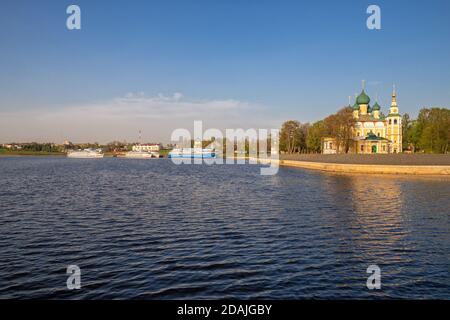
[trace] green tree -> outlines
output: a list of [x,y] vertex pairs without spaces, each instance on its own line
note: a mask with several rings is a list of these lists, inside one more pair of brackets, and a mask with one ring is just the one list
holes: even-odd
[[411,149],[413,153],[414,152],[417,141],[415,141],[414,137],[415,121],[410,119],[409,113],[405,113],[402,117],[402,142],[403,148],[404,150],[409,149]]
[[307,152],[307,139],[309,124],[302,124],[298,121],[294,120],[290,120],[283,123],[280,133],[280,143],[279,147],[281,151],[287,152],[289,154],[300,152]]
[[325,121],[321,120],[314,123],[314,124],[310,126],[306,140],[306,141],[308,152],[313,153],[320,153],[321,151],[321,147],[322,139],[325,135],[325,131],[324,122]]
[[289,154],[294,153],[295,149],[296,141],[298,138],[298,134],[300,126],[299,122],[295,120],[290,120],[283,123],[280,133],[280,150],[288,153]]
[[414,130],[414,139],[416,140],[418,148],[424,152],[429,153],[449,153],[450,137],[450,110],[443,108],[425,108],[420,111]]

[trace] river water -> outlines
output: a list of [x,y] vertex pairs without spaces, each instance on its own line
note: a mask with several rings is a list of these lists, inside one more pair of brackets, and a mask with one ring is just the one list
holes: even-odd
[[[331,174],[294,168],[281,168],[276,176],[261,176],[258,165],[175,165],[168,159],[142,160],[108,158],[91,160],[58,158],[2,157],[0,164],[0,298],[125,299],[205,299],[228,298],[296,299],[311,298],[417,298],[450,299],[450,179],[438,178]],[[69,264],[81,267],[81,290],[68,290],[66,269]],[[374,264],[381,269],[381,290],[370,290],[366,287],[367,267]]]

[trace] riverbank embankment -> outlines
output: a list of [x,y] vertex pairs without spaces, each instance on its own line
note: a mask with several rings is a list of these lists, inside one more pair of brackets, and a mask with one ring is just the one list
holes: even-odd
[[[285,166],[332,172],[353,173],[376,174],[425,175],[441,175],[450,176],[450,155],[432,154],[389,154],[383,155],[379,154],[371,155],[345,154],[328,155],[318,154],[297,154],[295,155],[280,155],[280,159],[276,160],[280,166]],[[268,162],[264,160],[260,162]]]

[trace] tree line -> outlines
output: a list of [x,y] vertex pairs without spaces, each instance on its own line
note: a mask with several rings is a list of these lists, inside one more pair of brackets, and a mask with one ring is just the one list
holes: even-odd
[[312,123],[305,123],[303,124],[296,120],[290,120],[283,123],[280,133],[280,151],[285,152],[290,154],[295,153],[321,153],[321,142],[323,137],[332,137],[336,138],[338,147],[345,149],[337,151],[347,153],[350,147],[351,129],[355,122],[352,112],[352,108],[344,107],[336,113],[329,116],[322,120]]
[[[290,154],[295,153],[320,153],[322,146],[322,139],[325,137],[335,137],[338,149],[337,153],[346,153],[349,151],[352,135],[352,128],[355,123],[352,107],[344,107],[336,113],[314,123],[301,123],[296,120],[290,120],[283,123],[280,132],[280,151]],[[445,108],[425,108],[420,110],[417,120],[412,120],[408,114],[404,114],[402,118],[403,147],[405,151],[427,153],[450,153],[450,110]]]
[[450,153],[450,109],[442,108],[422,108],[416,120],[411,120],[409,115],[405,114],[402,118],[402,127],[403,143],[404,149],[410,150],[412,152],[435,153]]

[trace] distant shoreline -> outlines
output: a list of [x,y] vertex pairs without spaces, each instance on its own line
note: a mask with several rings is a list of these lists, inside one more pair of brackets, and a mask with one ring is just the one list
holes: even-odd
[[21,151],[17,150],[11,151],[0,150],[0,157],[17,156],[66,156],[66,153],[54,152],[33,151]]
[[[279,164],[280,166],[295,167],[314,170],[341,173],[385,174],[398,175],[425,175],[450,176],[450,154],[391,154],[383,155],[379,154],[375,155],[341,154],[332,155],[314,154],[295,154],[291,155],[280,155],[280,160],[258,159],[259,163],[266,164],[272,161]],[[22,151],[4,151],[0,153],[0,157],[42,156],[61,157],[65,157],[66,153]],[[104,157],[113,158],[113,153],[106,153]],[[247,160],[250,157],[241,157]]]
[[[22,157],[38,156],[43,157],[41,156],[60,157],[66,157],[68,153],[62,152],[50,152],[28,151],[22,151],[16,150],[12,151],[6,150],[0,150],[0,157]],[[117,154],[110,152],[105,152],[104,155],[105,158],[122,157],[118,154]],[[167,152],[160,152],[160,153],[163,157],[167,157]]]

